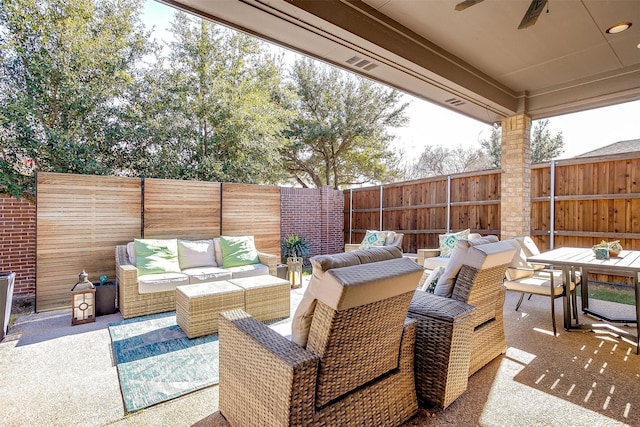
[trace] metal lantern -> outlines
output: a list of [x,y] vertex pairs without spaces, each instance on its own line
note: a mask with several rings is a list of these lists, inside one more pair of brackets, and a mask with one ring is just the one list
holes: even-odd
[[95,322],[95,287],[88,279],[87,273],[83,270],[79,275],[79,281],[75,284],[71,290],[72,294],[72,313],[71,324],[74,325]]
[[287,257],[288,273],[288,279],[290,283],[292,288],[298,288],[302,286],[302,267],[303,261],[302,257]]

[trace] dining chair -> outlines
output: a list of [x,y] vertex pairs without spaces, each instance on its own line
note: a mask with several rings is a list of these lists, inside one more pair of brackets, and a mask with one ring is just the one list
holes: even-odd
[[503,285],[508,290],[522,293],[515,307],[516,312],[520,307],[527,293],[529,299],[534,295],[550,297],[551,307],[552,328],[554,337],[557,333],[555,314],[555,299],[564,296],[566,292],[571,292],[572,317],[577,320],[577,308],[576,287],[580,282],[580,275],[572,270],[569,284],[565,283],[565,278],[561,270],[555,270],[548,266],[527,262],[528,257],[541,254],[535,243],[530,237],[526,236],[507,240],[516,250],[512,263],[506,270]]

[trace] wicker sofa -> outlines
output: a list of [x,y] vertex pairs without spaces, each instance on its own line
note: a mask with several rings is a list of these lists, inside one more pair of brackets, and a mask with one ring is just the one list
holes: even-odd
[[[119,296],[119,309],[124,318],[128,318],[175,310],[175,290],[177,286],[269,274],[275,276],[277,272],[277,265],[279,257],[258,252],[259,263],[229,268],[224,268],[223,263],[219,238],[200,240],[188,240],[166,239],[176,241],[179,251],[178,263],[181,271],[166,273],[140,275],[136,263],[136,255],[134,249],[134,242],[124,245],[118,245],[115,252],[116,274]],[[206,254],[200,250],[203,246],[207,248]]]
[[407,309],[423,270],[413,262],[403,257],[399,248],[366,250],[311,258],[314,272],[294,318],[291,340],[278,334],[240,310],[221,313],[219,322],[220,358],[219,407],[221,413],[232,426],[266,425],[303,426],[363,425],[388,426],[399,425],[417,412],[413,367],[415,323],[406,319]]

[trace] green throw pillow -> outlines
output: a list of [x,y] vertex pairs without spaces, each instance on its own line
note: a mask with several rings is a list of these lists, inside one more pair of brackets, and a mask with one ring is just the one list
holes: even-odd
[[451,254],[451,252],[455,246],[456,242],[461,239],[467,239],[471,229],[467,229],[456,233],[452,233],[441,235],[439,235],[439,241],[440,257],[448,258]]
[[364,238],[359,247],[359,249],[368,249],[375,246],[376,247],[385,245],[384,244],[387,236],[387,232],[383,231],[367,230]]
[[139,275],[162,273],[180,272],[178,257],[177,243],[177,239],[135,239],[134,244],[136,259],[136,265]]
[[260,263],[259,262],[258,253],[255,247],[253,236],[232,237],[224,236],[220,236],[220,243],[222,251],[223,265],[224,268],[234,267]]

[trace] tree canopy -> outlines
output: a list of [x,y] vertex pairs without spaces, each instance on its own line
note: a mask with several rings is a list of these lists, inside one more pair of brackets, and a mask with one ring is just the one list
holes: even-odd
[[[546,127],[550,124],[548,119],[533,122],[533,126],[530,137],[531,157],[531,162],[534,163],[548,161],[560,156],[564,151],[564,142],[562,132],[558,132],[555,136],[552,136],[550,130]],[[501,132],[498,128],[493,128],[489,139],[485,140],[481,140],[481,146],[489,158],[493,167],[500,167],[501,163]]]
[[285,134],[289,143],[281,150],[286,170],[304,187],[328,185],[338,189],[344,186],[370,182],[385,182],[397,176],[397,171],[393,167],[396,161],[394,152],[388,146],[393,137],[387,129],[405,125],[408,120],[405,113],[408,103],[401,103],[401,95],[398,91],[385,88],[368,80],[345,73],[333,68],[317,64],[307,59],[295,61],[292,68],[289,87],[298,95],[291,108],[297,114]]
[[81,0],[50,0],[45,2],[33,0],[4,0],[0,6],[0,115],[0,186],[16,196],[33,190],[33,170],[46,171],[101,174],[110,172],[117,152],[115,148],[121,110],[119,97],[130,80],[135,65],[145,53],[147,36],[139,20],[141,0],[123,0],[118,2]]
[[427,145],[416,161],[409,169],[407,178],[412,179],[423,178],[433,176],[444,175],[482,169],[489,167],[487,157],[481,149],[470,147],[464,147],[460,145],[452,147],[448,147],[441,145]]
[[276,59],[265,52],[264,46],[255,39],[180,12],[175,15],[171,30],[175,39],[169,45],[168,55],[157,59],[136,86],[135,105],[131,106],[134,116],[130,121],[139,124],[131,129],[132,137],[126,147],[129,167],[138,174],[157,177],[253,183],[275,182],[282,177],[279,150],[284,141],[282,135],[290,115],[281,101],[282,71],[276,64]]

